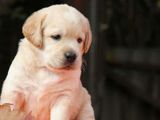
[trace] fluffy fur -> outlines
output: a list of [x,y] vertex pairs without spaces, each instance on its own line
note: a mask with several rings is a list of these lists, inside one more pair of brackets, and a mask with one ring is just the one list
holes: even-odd
[[[1,97],[1,104],[6,103],[12,104],[12,108],[25,111],[27,113],[31,113],[35,120],[94,120],[94,113],[91,104],[90,96],[86,90],[82,85],[80,80],[82,59],[82,55],[87,52],[90,46],[91,42],[91,35],[90,26],[88,21],[86,17],[85,17],[73,7],[66,5],[54,5],[49,7],[42,9],[34,13],[28,18],[23,26],[23,33],[25,38],[21,40],[17,54],[14,59],[11,65],[7,76],[4,82]],[[66,63],[64,55],[68,51],[73,51],[76,56],[76,60],[71,64]],[[61,35],[59,39],[53,37],[57,35]],[[82,42],[77,41],[80,39]]]

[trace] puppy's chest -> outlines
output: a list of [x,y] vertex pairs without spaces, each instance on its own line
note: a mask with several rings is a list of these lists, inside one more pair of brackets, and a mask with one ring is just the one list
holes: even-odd
[[49,94],[53,96],[54,96],[54,99],[57,95],[55,94],[58,93],[60,89],[57,89],[57,87],[60,87],[62,89],[66,89],[62,87],[59,86],[62,86],[61,81],[61,80],[58,76],[54,75],[51,75],[47,73],[48,74],[41,72],[39,74],[38,72],[35,76],[28,78],[29,79],[25,81],[21,87],[22,91],[23,92],[25,96],[28,101],[33,100],[36,102],[40,101],[44,96],[48,96]]
[[51,105],[55,104],[56,100],[63,95],[70,96],[74,96],[79,90],[80,85],[79,81],[75,80],[65,79],[68,77],[64,76],[63,78],[54,75],[42,74],[36,74],[38,75],[34,77],[30,80],[26,80],[21,91],[22,91],[25,97],[25,103],[26,101],[25,107],[26,111],[30,112],[31,110],[36,117],[38,114],[39,113],[45,112],[49,112]]
[[42,78],[34,77],[36,78],[32,78],[32,81],[28,80],[26,80],[21,88],[20,93],[21,91],[25,98],[25,102],[26,104],[25,109],[27,109],[27,111],[38,111],[35,109],[39,109],[43,107],[44,106],[49,107],[49,105],[51,101],[52,98],[52,101],[55,101],[58,95],[55,93],[59,92],[55,89],[56,85],[55,81],[54,80],[47,77],[40,77]]

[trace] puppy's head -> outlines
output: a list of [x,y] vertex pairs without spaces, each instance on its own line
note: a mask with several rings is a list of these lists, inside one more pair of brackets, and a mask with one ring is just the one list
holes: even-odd
[[91,44],[91,39],[92,41],[90,26],[87,18],[85,17],[78,11],[74,8],[67,5],[54,5],[47,8],[42,9],[32,14],[26,21],[23,27],[23,33],[27,40],[40,50],[43,57],[44,63],[47,67],[59,69],[81,67],[82,55],[87,52]]

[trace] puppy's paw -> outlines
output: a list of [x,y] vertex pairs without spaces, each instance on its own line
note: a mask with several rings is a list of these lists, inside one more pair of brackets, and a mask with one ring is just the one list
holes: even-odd
[[13,110],[12,105],[8,104],[2,104],[4,105],[0,105],[0,120],[33,120],[33,116],[32,118],[31,114],[27,114],[27,116],[24,112],[16,110]]

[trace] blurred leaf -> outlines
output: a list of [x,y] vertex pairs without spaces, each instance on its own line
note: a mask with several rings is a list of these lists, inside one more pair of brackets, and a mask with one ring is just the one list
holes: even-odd
[[0,14],[5,14],[9,12],[10,10],[9,9],[11,8],[9,8],[11,4],[15,3],[17,1],[15,0],[0,0]]
[[160,0],[157,0],[157,7],[160,8]]
[[23,12],[23,7],[19,6],[20,7],[15,8],[13,12],[12,10],[11,18],[14,19],[19,19],[24,20],[26,17]]

